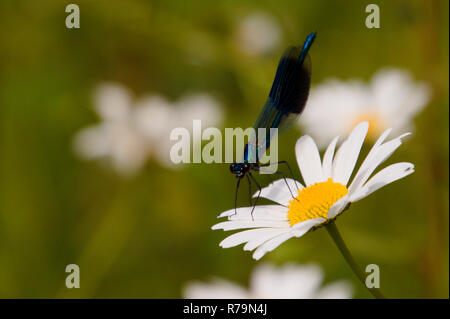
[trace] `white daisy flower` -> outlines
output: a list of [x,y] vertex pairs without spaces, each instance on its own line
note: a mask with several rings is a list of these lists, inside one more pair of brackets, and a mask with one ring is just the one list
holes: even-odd
[[[430,95],[428,86],[423,83],[414,83],[410,74],[405,71],[394,69],[383,69],[374,75],[369,86],[357,80],[346,82],[335,80],[330,80],[320,85],[313,87],[308,101],[308,105],[301,117],[299,124],[307,133],[314,137],[320,148],[324,148],[333,137],[350,132],[354,125],[362,121],[368,121],[371,127],[368,137],[373,140],[387,128],[392,128],[394,134],[406,131],[412,131],[413,127],[412,118],[425,107],[429,100]],[[323,123],[328,123],[324,127]]]
[[281,37],[281,31],[277,22],[269,15],[265,13],[253,13],[242,20],[239,24],[236,31],[236,45],[241,51],[248,55],[260,55],[269,53],[276,49],[280,43]]
[[133,113],[131,93],[128,89],[121,85],[115,84],[103,84],[98,87],[95,93],[95,108],[102,121],[98,125],[94,125],[83,129],[76,134],[74,141],[75,152],[81,157],[90,160],[98,159],[105,160],[120,174],[126,176],[132,175],[144,165],[149,153],[149,149],[145,138],[136,126],[134,114]]
[[[393,164],[383,169],[369,179],[377,167],[389,157],[401,144],[403,139],[409,132],[387,142],[384,141],[392,130],[388,128],[377,140],[358,170],[350,184],[349,180],[356,163],[369,126],[367,122],[363,122],[357,125],[335,153],[335,149],[338,138],[334,138],[326,150],[322,161],[317,146],[310,136],[303,136],[297,141],[295,149],[298,165],[304,181],[305,186],[291,179],[286,179],[295,196],[294,200],[283,178],[262,189],[260,196],[278,203],[274,205],[255,206],[252,217],[251,212],[254,207],[245,207],[234,209],[223,212],[219,217],[228,217],[228,220],[214,225],[212,229],[234,230],[241,229],[249,229],[234,234],[228,237],[220,243],[221,247],[226,248],[245,243],[244,250],[254,250],[253,258],[258,259],[292,237],[300,237],[309,231],[332,221],[352,203],[365,197],[382,187],[414,172],[414,165],[406,162]],[[299,187],[298,192],[295,185]]]
[[172,145],[169,138],[171,130],[176,127],[185,127],[191,131],[193,120],[198,119],[202,121],[203,128],[207,125],[217,126],[222,120],[223,115],[219,103],[211,96],[201,93],[187,95],[180,98],[177,102],[171,103],[161,96],[154,94],[148,95],[133,102],[131,91],[119,84],[101,84],[95,92],[95,108],[102,121],[98,124],[83,129],[75,135],[74,146],[76,152],[80,157],[90,160],[107,161],[120,175],[127,176],[133,175],[143,167],[150,156],[157,160],[160,164],[169,168],[176,168],[170,159],[170,149]]
[[[171,103],[162,97],[158,96],[150,96],[142,100],[137,106],[136,115],[136,119],[138,126],[155,147],[153,149],[153,155],[160,165],[173,169],[182,167],[182,165],[173,163],[170,157],[170,151],[174,142],[169,139],[172,129],[180,127],[185,128],[192,134],[193,120],[200,120],[202,129],[209,127],[216,127],[221,124],[223,117],[222,109],[219,103],[211,96],[205,93],[191,93],[182,96],[176,102]],[[192,142],[197,144],[197,141]]]
[[260,299],[349,299],[352,295],[352,290],[350,284],[344,280],[333,282],[321,287],[324,275],[320,267],[314,264],[300,265],[294,263],[290,263],[278,268],[269,264],[262,264],[257,266],[252,273],[250,281],[250,285],[248,289],[234,283],[220,279],[214,279],[209,283],[193,282],[187,285],[184,290],[184,297],[188,299],[251,299],[255,298]]
[[187,94],[181,97],[174,105],[175,109],[174,111],[180,115],[176,116],[174,113],[174,118],[179,119],[177,125],[183,127],[192,127],[192,120],[198,119],[202,121],[202,128],[210,127],[214,127],[220,124],[223,118],[223,112],[218,102],[211,96],[205,93],[197,93],[195,94]]

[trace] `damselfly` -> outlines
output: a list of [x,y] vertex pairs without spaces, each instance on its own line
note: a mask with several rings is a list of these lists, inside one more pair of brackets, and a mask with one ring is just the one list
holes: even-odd
[[[316,36],[316,33],[310,33],[302,46],[293,46],[286,49],[279,62],[274,81],[267,100],[262,109],[254,125],[254,134],[249,138],[248,142],[245,146],[243,158],[242,162],[236,162],[230,165],[230,170],[238,179],[236,188],[235,201],[235,212],[237,205],[237,198],[240,182],[245,176],[249,184],[249,199],[251,203],[251,180],[256,184],[259,189],[259,193],[254,203],[252,214],[261,193],[261,188],[251,171],[259,172],[261,167],[276,164],[286,164],[292,176],[293,174],[286,160],[276,163],[260,164],[260,158],[270,146],[272,134],[269,134],[270,128],[278,128],[278,132],[281,133],[291,127],[299,117],[304,108],[309,94],[311,75],[311,61],[308,52]],[[258,128],[265,128],[265,136],[258,136]],[[292,195],[293,194],[283,174],[277,171],[283,178]]]

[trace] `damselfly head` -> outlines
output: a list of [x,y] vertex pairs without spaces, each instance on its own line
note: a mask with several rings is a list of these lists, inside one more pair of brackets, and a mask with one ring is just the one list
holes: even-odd
[[250,164],[248,163],[232,163],[230,166],[230,171],[237,177],[241,177],[245,175],[250,169]]

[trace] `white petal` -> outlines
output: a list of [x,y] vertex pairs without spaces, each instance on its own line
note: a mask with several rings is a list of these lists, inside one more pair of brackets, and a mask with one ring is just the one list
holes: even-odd
[[[327,220],[320,218],[315,218],[317,219],[312,219],[299,223],[288,229],[282,229],[278,228],[279,234],[280,235],[285,232],[290,232],[292,237],[300,237],[309,231],[312,227]],[[244,250],[252,250],[268,241],[270,239],[261,237],[254,240],[250,241],[244,246]]]
[[101,125],[91,126],[83,129],[76,134],[74,141],[74,148],[76,153],[81,157],[88,159],[93,159],[102,157],[108,155],[111,151],[111,143],[109,137],[109,129],[108,125],[100,124]]
[[376,168],[387,159],[392,155],[392,154],[402,143],[401,138],[402,138],[410,134],[404,134],[380,146],[377,142],[369,153],[361,166],[358,171],[349,188],[349,194],[350,196],[360,188],[367,180]]
[[361,177],[361,172],[365,171],[372,158],[377,151],[379,146],[383,143],[386,138],[388,137],[392,130],[392,128],[389,128],[383,132],[372,147],[364,160],[354,178],[352,183],[349,188],[350,194],[353,189],[358,187],[362,185],[363,184],[357,185],[355,184],[360,184],[356,181]]
[[361,106],[368,105],[372,101],[371,93],[367,85],[358,81],[341,82],[333,79],[313,87],[308,101],[308,106],[302,114],[299,123],[307,133],[314,137],[316,143],[321,147],[326,147],[329,142],[336,136],[350,130],[354,124],[354,120],[361,111]]
[[[283,291],[283,295],[281,297],[292,299],[309,299],[313,298],[323,279],[323,273],[320,267],[312,264],[300,266],[294,264],[290,265],[284,266],[283,273],[284,276],[279,280],[279,288]],[[280,287],[280,284],[284,285]]]
[[282,234],[272,239],[265,242],[256,249],[253,255],[254,259],[258,260],[262,257],[268,252],[273,250],[285,241],[293,237],[300,237],[310,230],[312,227],[325,221],[325,219],[321,218],[314,218],[316,219],[311,219],[297,224],[293,226],[290,232]]
[[[377,147],[383,143],[384,141],[389,135],[392,130],[392,128],[388,128],[383,132],[374,144],[374,145],[371,150],[371,151],[376,147]],[[370,152],[369,153],[370,155]]]
[[253,254],[253,259],[258,260],[262,257],[268,252],[272,251],[284,242],[294,236],[291,232],[287,232],[280,235],[272,239],[267,241],[257,248]]
[[294,263],[290,263],[278,268],[268,264],[261,264],[252,272],[250,290],[252,295],[262,298],[279,299],[302,299],[313,298],[321,283],[323,275],[320,267],[311,264],[307,265],[299,265]]
[[333,164],[333,181],[344,185],[348,185],[347,184],[355,165],[358,158],[359,154],[361,148],[368,130],[368,122],[362,122],[355,127],[346,141],[342,145],[338,152],[338,154]]
[[331,219],[333,218],[343,210],[349,202],[349,198],[348,195],[347,195],[335,202],[333,205],[329,210],[328,213],[328,218]]
[[404,177],[414,172],[414,165],[410,163],[403,162],[399,163],[393,164],[383,169],[372,177],[362,188],[358,189],[355,193],[351,198],[351,201],[354,202],[363,198],[367,196],[382,187],[386,185]]
[[277,269],[274,265],[267,263],[260,263],[253,271],[251,275],[250,282],[250,292],[253,296],[257,296],[260,298],[276,298],[276,293],[280,285],[284,285],[281,281],[283,276],[283,272],[279,269]]
[[323,175],[325,180],[332,177],[332,167],[333,157],[335,150],[336,144],[338,140],[339,137],[335,137],[332,141],[327,148],[323,158],[322,168],[323,170]]
[[262,243],[286,231],[285,229],[273,228],[261,228],[255,229],[247,230],[240,232],[234,234],[224,239],[219,245],[224,248],[234,247],[243,243],[249,242],[257,240],[262,240],[261,244]]
[[301,190],[303,188],[302,184],[299,182],[289,178],[284,179],[280,179],[270,184],[266,187],[262,188],[261,193],[258,191],[252,197],[258,197],[258,196],[269,199],[282,205],[286,207],[293,198],[292,196],[297,197],[298,194],[297,189],[298,186]]
[[192,282],[188,283],[184,289],[183,294],[184,298],[189,299],[245,299],[250,297],[247,291],[242,287],[236,284],[220,279],[216,279],[208,283]]
[[313,218],[315,219],[310,219],[296,224],[293,226],[291,231],[295,237],[300,237],[310,230],[313,227],[318,224],[322,223],[326,221],[326,219],[322,218]]
[[290,228],[274,228],[272,233],[271,236],[261,236],[257,238],[250,240],[244,245],[243,250],[247,251],[251,251],[258,247],[269,240],[282,234],[290,232]]
[[302,176],[304,181],[307,186],[320,182],[324,181],[323,176],[321,161],[319,152],[315,143],[311,137],[306,135],[301,137],[297,142],[295,147],[297,160]]
[[347,282],[343,280],[342,281],[334,282],[325,286],[316,294],[315,299],[350,299],[352,295],[353,291],[351,285]]
[[281,221],[259,220],[254,221],[250,220],[227,221],[219,223],[211,227],[212,230],[223,229],[224,231],[231,230],[251,228],[269,227],[270,228],[285,228],[289,227],[289,221]]
[[338,162],[340,166],[342,163],[342,157],[344,156],[346,147],[348,147],[346,145],[348,144],[347,140],[344,140],[343,142],[337,150],[334,157],[332,165],[332,177],[333,181],[337,180],[339,177],[337,173],[338,173],[342,170],[337,170]]
[[[224,212],[219,215],[218,218],[224,217],[228,216],[230,220],[277,220],[275,221],[287,220],[287,214],[288,210],[286,207],[279,205],[259,205],[254,207],[240,207],[236,209],[231,209]],[[251,213],[253,209],[253,219]]]
[[413,116],[421,110],[427,104],[429,97],[429,87],[423,83],[415,83],[412,78],[411,74],[402,70],[392,69],[383,69],[375,74],[372,81],[372,92],[374,105],[379,105],[378,109],[384,118],[392,124],[389,124],[397,130],[403,127],[409,126]]
[[131,93],[125,86],[118,84],[109,83],[105,83],[96,88],[95,94],[95,103],[97,112],[101,116],[103,120],[107,121],[111,121],[120,122],[126,121],[129,115],[131,104]]

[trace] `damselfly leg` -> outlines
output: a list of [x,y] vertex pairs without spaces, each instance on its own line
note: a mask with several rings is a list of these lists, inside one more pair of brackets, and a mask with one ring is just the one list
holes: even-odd
[[229,215],[232,216],[237,214],[237,204],[238,192],[241,179],[242,178],[238,178],[236,189],[235,196],[235,213],[233,215]]
[[252,191],[250,177],[249,178],[248,174],[246,175],[247,179],[249,188],[249,194],[248,192],[249,200],[250,205],[252,205]]
[[253,217],[253,213],[256,206],[257,202],[260,197],[260,196],[262,189],[261,187],[254,176],[249,172],[248,174],[250,177],[254,182],[258,188],[258,191],[259,189],[258,195],[255,200],[254,205],[251,212],[252,221],[254,220]]
[[[295,186],[297,190],[300,189],[295,178],[294,179],[293,173],[287,161],[280,161],[275,163],[261,164],[260,167],[267,167],[273,165],[284,164],[287,166],[290,173],[291,177],[295,184]],[[292,191],[290,186],[285,176],[282,172],[278,171],[277,171],[273,173],[281,176],[286,184],[292,197],[292,198],[297,200],[296,197]]]

